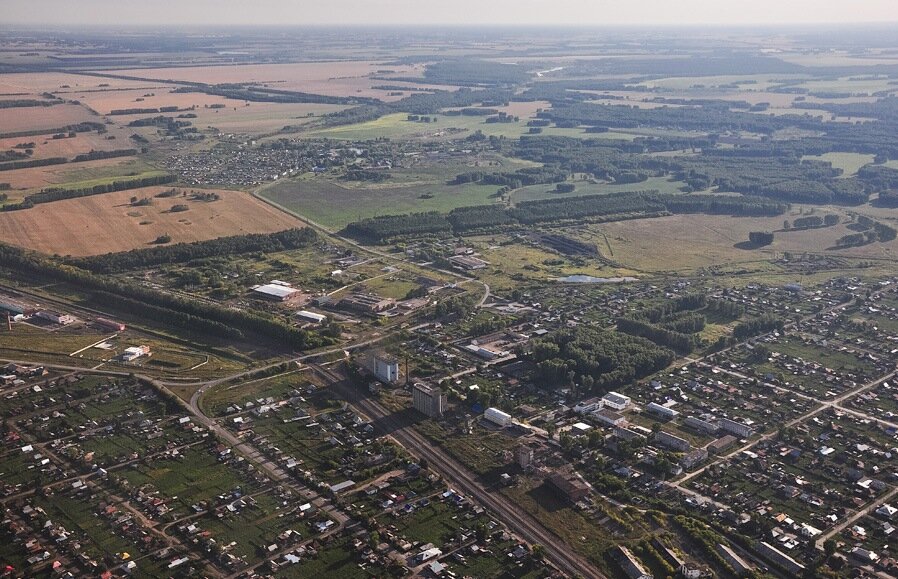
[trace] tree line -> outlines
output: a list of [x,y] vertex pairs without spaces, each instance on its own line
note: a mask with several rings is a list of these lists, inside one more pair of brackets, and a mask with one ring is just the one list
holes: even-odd
[[306,247],[318,241],[318,234],[312,228],[297,228],[269,234],[246,234],[188,243],[179,243],[163,247],[152,247],[88,257],[67,259],[66,263],[97,274],[110,274],[162,265],[189,262],[193,260],[219,256],[234,255],[256,252],[271,253]]
[[175,181],[175,176],[166,174],[148,177],[144,177],[96,185],[83,188],[50,188],[44,189],[37,193],[26,196],[22,202],[15,204],[3,206],[0,210],[6,211],[28,209],[37,204],[45,203],[106,193],[158,185],[169,183]]
[[660,195],[654,190],[647,190],[530,201],[519,203],[516,207],[506,208],[500,205],[477,206],[457,208],[446,214],[437,212],[417,213],[373,217],[349,224],[344,233],[363,241],[379,243],[395,238],[416,236],[457,234],[488,228],[505,228],[551,222],[579,222],[598,219],[602,220],[657,216],[669,213],[700,213],[755,216],[783,214],[789,205],[766,199],[748,196],[734,197],[707,195]]

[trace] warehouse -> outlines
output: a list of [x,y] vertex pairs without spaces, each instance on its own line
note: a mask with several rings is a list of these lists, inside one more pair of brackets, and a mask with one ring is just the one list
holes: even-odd
[[320,324],[324,323],[327,319],[326,315],[319,314],[306,310],[302,310],[295,313],[296,317],[304,321],[313,323]]
[[508,426],[511,422],[511,415],[508,414],[496,408],[490,407],[484,413],[484,418],[489,421],[499,426],[504,427]]
[[287,301],[295,297],[300,291],[291,287],[288,283],[275,280],[270,283],[253,287],[252,290],[257,297],[274,301]]
[[64,314],[49,310],[41,310],[36,315],[37,317],[61,325],[68,325],[74,323],[76,320],[72,315]]

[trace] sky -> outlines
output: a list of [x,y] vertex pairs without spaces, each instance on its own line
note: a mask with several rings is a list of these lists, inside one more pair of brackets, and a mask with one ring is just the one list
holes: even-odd
[[0,0],[0,24],[89,25],[216,25],[484,25],[495,24],[518,25],[708,25],[859,23],[898,22],[898,0]]

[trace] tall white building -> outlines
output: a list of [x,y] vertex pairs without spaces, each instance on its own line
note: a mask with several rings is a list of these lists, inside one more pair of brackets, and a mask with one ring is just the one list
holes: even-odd
[[419,383],[414,385],[413,390],[413,405],[415,409],[431,418],[440,418],[446,409],[447,403],[447,397],[438,387],[434,387],[424,384]]
[[378,354],[374,356],[374,366],[373,370],[376,378],[385,383],[392,384],[399,381],[399,364],[398,360],[390,356],[383,354]]

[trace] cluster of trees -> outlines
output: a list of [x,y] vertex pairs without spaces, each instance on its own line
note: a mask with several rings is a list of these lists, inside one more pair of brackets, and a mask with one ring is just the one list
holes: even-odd
[[132,156],[136,155],[138,151],[135,149],[117,149],[119,150],[101,151],[92,150],[87,153],[80,154],[71,159],[71,163],[114,158],[126,156]]
[[5,171],[46,166],[68,163],[68,159],[64,157],[47,157],[49,158],[35,159],[25,159],[0,163],[0,171]]
[[769,245],[773,242],[774,238],[774,234],[770,232],[753,231],[749,233],[749,240],[752,245],[759,247]]
[[350,169],[343,175],[343,179],[351,181],[365,181],[379,183],[386,181],[392,176],[389,172],[366,169]]
[[163,106],[165,107],[153,108],[138,108],[116,109],[111,110],[108,114],[111,116],[120,115],[149,114],[176,112],[180,110],[186,110],[184,109],[180,109],[176,106]]
[[671,316],[686,311],[692,311],[701,309],[707,306],[708,300],[705,294],[694,293],[682,296],[666,301],[651,308],[644,309],[637,313],[638,317],[643,318],[653,323],[658,323]]
[[554,386],[578,383],[588,390],[602,392],[654,373],[668,366],[674,359],[675,355],[670,349],[660,347],[648,340],[638,337],[594,327],[579,326],[575,328],[562,330],[533,341],[531,350],[524,355],[536,363],[535,378]]
[[[518,65],[497,63],[493,61],[465,58],[443,60],[427,65],[423,78],[423,82],[435,84],[494,87],[520,84],[529,80],[530,74],[526,68]],[[422,78],[415,78],[413,82],[422,82]]]
[[[204,324],[215,322],[227,326],[229,332],[236,330],[246,335],[251,334],[275,343],[301,350],[331,344],[332,340],[319,334],[292,327],[284,321],[270,316],[224,307],[217,304],[168,294],[151,288],[121,280],[116,280],[104,275],[99,275],[46,258],[6,244],[0,244],[0,266],[55,281],[69,283],[88,294],[103,292],[168,311],[190,316],[192,321],[205,320]],[[217,332],[208,332],[217,337]]]
[[850,247],[863,245],[876,242],[887,242],[895,239],[898,234],[898,230],[892,227],[863,216],[859,216],[857,226],[866,228],[860,232],[855,233],[844,236],[838,239],[836,243],[836,247]]
[[[648,339],[656,344],[670,348],[681,354],[690,353],[698,344],[697,339],[692,335],[634,318],[620,317],[616,321],[618,331]],[[702,329],[704,325],[704,318],[702,317]]]
[[839,216],[834,214],[828,214],[822,217],[814,215],[796,218],[791,225],[791,229],[805,229],[836,226],[840,220]]
[[707,300],[706,312],[715,313],[731,319],[737,319],[744,315],[746,310],[745,306],[736,302],[724,299],[717,299],[713,298]]
[[66,263],[99,274],[110,274],[168,264],[183,263],[211,257],[243,254],[256,252],[271,253],[306,247],[318,241],[318,236],[312,228],[299,228],[268,234],[251,234],[232,236],[189,243],[180,243],[165,247],[144,248],[89,257],[69,259]]
[[13,138],[35,136],[44,135],[52,133],[67,133],[87,132],[91,131],[106,132],[106,127],[102,123],[92,122],[83,122],[78,124],[68,125],[60,128],[48,129],[35,129],[23,131],[6,132],[0,133],[0,138]]
[[512,172],[492,172],[476,171],[459,174],[447,184],[452,185],[457,185],[469,183],[478,183],[492,185],[504,186],[514,189],[531,185],[557,183],[565,181],[568,176],[567,172],[549,167],[528,167]]
[[53,100],[19,99],[0,100],[0,109],[13,108],[38,107],[44,107],[51,106],[62,103],[63,101],[55,98]]
[[136,149],[121,149],[123,150],[103,151],[93,151],[77,155],[70,160],[64,157],[52,157],[40,159],[27,159],[27,154],[17,154],[15,158],[19,158],[19,160],[4,162],[0,162],[0,171],[15,170],[20,169],[62,164],[70,162],[75,163],[79,162],[133,155],[137,154]]
[[494,230],[519,225],[518,220],[508,212],[504,206],[495,204],[486,206],[473,206],[457,208],[449,212],[447,218],[454,232],[458,233],[484,229]]
[[733,333],[733,337],[739,340],[744,340],[757,335],[767,333],[776,330],[782,330],[784,325],[783,320],[772,314],[766,314],[738,324],[734,327]]
[[410,214],[381,216],[365,219],[349,224],[345,229],[346,234],[366,242],[379,243],[389,239],[408,236],[433,235],[443,235],[451,232],[451,224],[443,213],[436,212],[424,212]]

